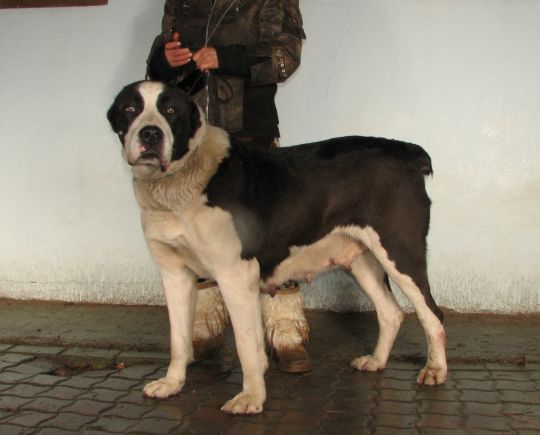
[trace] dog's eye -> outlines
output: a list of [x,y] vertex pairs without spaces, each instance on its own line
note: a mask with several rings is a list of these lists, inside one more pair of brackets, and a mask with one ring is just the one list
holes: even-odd
[[125,106],[123,110],[126,112],[131,112],[129,113],[135,112],[135,108],[134,106],[128,105],[129,106]]
[[168,114],[172,114],[176,113],[176,108],[174,107],[169,107],[166,109],[166,113]]

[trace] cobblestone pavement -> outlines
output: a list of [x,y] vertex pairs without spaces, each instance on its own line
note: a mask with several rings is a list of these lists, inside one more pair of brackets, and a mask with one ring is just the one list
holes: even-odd
[[[457,316],[449,320],[449,379],[445,385],[435,387],[415,386],[415,377],[423,362],[424,340],[420,328],[412,327],[397,339],[405,342],[403,354],[395,353],[386,370],[376,373],[359,373],[348,368],[349,361],[374,344],[376,325],[373,316],[308,313],[313,332],[309,348],[315,370],[305,375],[282,374],[273,363],[266,376],[268,396],[263,415],[246,417],[225,415],[219,407],[241,389],[241,373],[230,331],[223,349],[204,361],[189,367],[187,384],[178,396],[162,401],[142,397],[141,389],[146,382],[164,374],[168,358],[167,352],[122,350],[120,346],[107,348],[16,344],[14,337],[5,344],[0,344],[0,434],[129,433],[152,434],[366,434],[374,433],[477,434],[487,433],[540,434],[540,360],[535,345],[540,327],[540,317],[524,317],[516,323],[522,324],[522,343],[515,343],[516,331],[509,327],[505,347],[504,322],[500,322],[491,344],[484,340],[477,342],[473,331],[466,337],[450,340],[452,330],[463,320],[474,326],[470,318]],[[461,345],[462,339],[476,343],[476,352],[471,352],[475,346]],[[374,332],[363,337],[360,333],[369,326]],[[508,348],[522,349],[522,353],[510,354]],[[498,346],[504,358],[494,359]],[[459,355],[459,348],[472,349]],[[482,346],[488,358],[481,358]],[[354,322],[355,327],[342,328]],[[415,323],[409,317],[405,323]]]

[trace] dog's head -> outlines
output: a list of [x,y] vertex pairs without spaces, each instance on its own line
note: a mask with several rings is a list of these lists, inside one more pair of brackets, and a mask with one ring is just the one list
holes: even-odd
[[118,135],[123,147],[122,153],[125,160],[131,165],[139,176],[153,176],[166,172],[186,155],[194,145],[193,140],[198,130],[205,124],[198,107],[187,93],[173,86],[153,81],[142,81],[128,85],[119,93],[107,114],[108,119],[113,129]]

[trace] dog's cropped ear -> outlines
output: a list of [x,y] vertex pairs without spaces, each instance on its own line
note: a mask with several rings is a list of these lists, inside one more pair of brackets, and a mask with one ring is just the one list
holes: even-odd
[[107,118],[111,127],[115,133],[118,133],[118,122],[119,110],[115,100],[107,112]]
[[198,106],[197,105],[192,99],[191,102],[191,125],[192,135],[190,136],[194,136],[194,135],[201,126],[202,124],[201,117],[201,113]]

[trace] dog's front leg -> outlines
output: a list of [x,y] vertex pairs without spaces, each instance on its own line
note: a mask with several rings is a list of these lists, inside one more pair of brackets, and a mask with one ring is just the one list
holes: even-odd
[[231,268],[218,278],[218,282],[228,309],[234,331],[236,345],[243,373],[243,391],[227,402],[222,408],[223,411],[234,414],[256,414],[262,412],[266,394],[264,379],[264,373],[269,365],[265,352],[261,310],[259,300],[259,270],[258,265],[254,260],[249,262],[243,262],[239,268]]
[[146,396],[158,398],[165,398],[180,392],[185,382],[186,376],[186,368],[193,360],[192,336],[195,306],[196,302],[195,285],[195,275],[185,267],[181,258],[170,248],[162,244],[154,242],[149,242],[150,249],[160,269],[169,314],[171,345],[171,359],[166,376],[150,383],[145,386],[143,391]]

